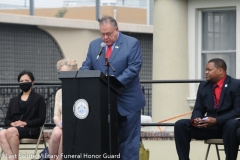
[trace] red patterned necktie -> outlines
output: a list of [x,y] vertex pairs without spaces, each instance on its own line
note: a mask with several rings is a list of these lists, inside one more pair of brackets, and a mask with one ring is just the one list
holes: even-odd
[[106,57],[109,61],[112,51],[112,46],[108,46],[106,53]]
[[213,90],[212,94],[213,98],[213,105],[214,109],[217,109],[218,107],[217,101],[216,101],[215,88],[219,85],[215,84],[213,86]]

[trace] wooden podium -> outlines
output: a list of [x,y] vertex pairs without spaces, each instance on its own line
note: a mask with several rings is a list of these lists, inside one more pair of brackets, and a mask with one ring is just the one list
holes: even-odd
[[[117,98],[117,94],[121,92],[122,84],[114,77],[109,77],[110,81],[110,85],[111,127],[111,139],[109,134],[108,111],[109,113],[108,106],[109,106],[108,99],[108,92],[107,77],[101,71],[97,70],[91,70],[89,71],[65,71],[59,73],[59,78],[62,82],[62,97],[63,131],[63,159],[89,159],[106,159],[104,157],[114,155],[119,155],[118,148],[118,121]],[[76,114],[74,114],[74,109],[76,112],[76,100],[86,101],[88,105],[88,115],[84,118],[77,118]],[[83,113],[81,109],[79,109],[79,113]],[[80,104],[80,108],[85,105]],[[110,154],[110,145],[111,147],[111,155]],[[110,144],[110,139],[111,141],[111,146]]]

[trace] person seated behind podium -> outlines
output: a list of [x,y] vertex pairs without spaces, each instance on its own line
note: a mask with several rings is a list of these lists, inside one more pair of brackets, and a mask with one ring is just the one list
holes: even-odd
[[43,96],[35,92],[32,88],[35,79],[32,73],[28,71],[23,71],[18,75],[17,79],[19,83],[19,86],[22,91],[18,96],[11,98],[4,122],[7,127],[0,132],[0,145],[2,149],[8,158],[10,160],[18,160],[19,146],[20,142],[19,139],[26,138],[31,138],[38,139],[40,132],[40,127],[45,123],[46,113],[46,106],[45,101]]
[[[49,154],[55,156],[51,156],[50,160],[55,160],[57,155],[59,157],[58,160],[60,160],[62,159],[61,155],[62,151],[62,89],[59,89],[56,93],[55,99],[54,118],[54,122],[56,125],[57,126],[53,129],[52,134],[50,138],[49,145]],[[57,70],[60,71],[69,71],[78,70],[78,66],[75,60],[65,59],[63,59],[57,62]]]
[[[238,128],[240,127],[240,122],[234,118],[240,117],[240,81],[231,77],[226,74],[227,65],[222,59],[216,58],[208,61],[206,68],[206,81],[200,83],[197,94],[196,102],[193,110],[191,119],[183,119],[176,122],[174,128],[175,142],[179,160],[189,160],[190,143],[192,138],[199,140],[214,139],[222,138],[223,139],[226,157],[226,160],[236,160],[237,158],[239,144],[238,142],[236,133]],[[207,118],[203,118],[206,114]]]

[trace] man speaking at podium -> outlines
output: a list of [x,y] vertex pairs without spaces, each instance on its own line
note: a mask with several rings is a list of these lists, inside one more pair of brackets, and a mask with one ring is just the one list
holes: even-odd
[[104,16],[99,20],[100,32],[101,38],[94,40],[90,43],[87,56],[80,69],[83,70],[100,70],[105,74],[107,70],[107,65],[105,64],[110,64],[109,71],[109,75],[113,75],[127,88],[123,88],[121,93],[118,97],[118,118],[119,140],[119,149],[120,155],[122,160],[129,160],[127,159],[135,160],[139,160],[139,148],[140,134],[141,122],[140,118],[141,114],[141,110],[145,105],[145,99],[141,87],[139,77],[139,73],[141,69],[142,63],[142,56],[139,41],[132,37],[123,34],[119,31],[117,23],[115,19],[109,16]]

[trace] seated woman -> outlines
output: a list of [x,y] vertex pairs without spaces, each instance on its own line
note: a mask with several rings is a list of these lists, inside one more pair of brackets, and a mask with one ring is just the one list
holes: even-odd
[[[59,157],[58,160],[60,160],[62,159],[61,155],[62,151],[62,90],[60,89],[56,92],[55,101],[54,118],[54,122],[56,125],[57,126],[53,129],[52,134],[50,138],[49,145],[49,154],[53,156],[50,156],[50,160],[55,160],[57,156]],[[57,62],[57,70],[60,71],[69,71],[78,70],[78,66],[75,60],[65,59],[63,59]]]
[[19,143],[20,143],[19,139],[26,138],[38,138],[40,133],[40,127],[44,124],[46,116],[46,106],[45,102],[44,97],[34,91],[32,88],[35,79],[32,73],[28,71],[24,71],[19,74],[17,79],[19,83],[19,86],[22,91],[18,96],[10,99],[9,107],[8,108],[5,119],[5,125],[8,127],[0,132],[0,145],[5,154],[8,156],[8,160],[17,160],[19,151]]

